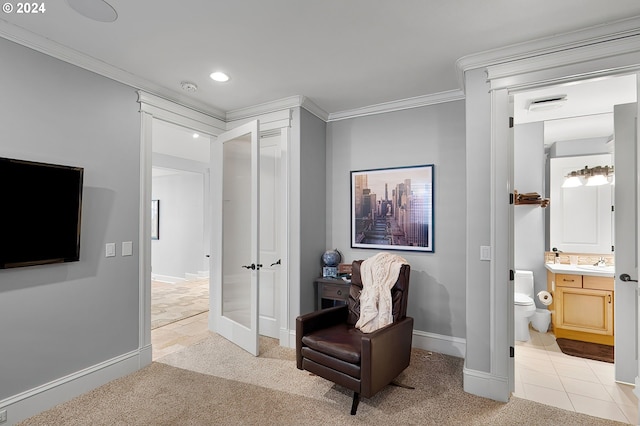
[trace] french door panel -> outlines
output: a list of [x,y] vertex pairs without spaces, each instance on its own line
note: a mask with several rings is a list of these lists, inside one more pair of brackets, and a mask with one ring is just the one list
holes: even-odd
[[261,268],[259,246],[259,165],[260,161],[259,142],[259,121],[253,121],[218,136],[212,147],[212,193],[213,211],[212,247],[216,247],[212,262],[211,275],[214,280],[214,295],[213,307],[215,330],[222,336],[236,344],[255,356],[258,356],[258,318],[260,270]]

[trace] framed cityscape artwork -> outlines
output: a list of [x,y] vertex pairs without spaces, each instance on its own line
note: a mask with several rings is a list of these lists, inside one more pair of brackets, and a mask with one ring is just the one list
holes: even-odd
[[434,165],[421,165],[417,166],[351,171],[351,248],[357,248],[434,252],[433,202],[434,176]]

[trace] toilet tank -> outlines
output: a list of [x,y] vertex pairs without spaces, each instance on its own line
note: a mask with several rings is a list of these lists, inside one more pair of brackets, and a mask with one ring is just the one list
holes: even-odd
[[533,272],[524,270],[516,270],[515,275],[515,286],[514,293],[520,293],[525,294],[533,299],[534,293],[534,285]]

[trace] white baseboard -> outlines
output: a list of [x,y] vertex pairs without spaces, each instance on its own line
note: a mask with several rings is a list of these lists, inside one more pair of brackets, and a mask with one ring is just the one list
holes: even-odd
[[187,280],[184,278],[176,277],[172,276],[156,274],[152,274],[152,280],[172,284],[180,282],[184,282]]
[[463,371],[463,375],[464,391],[468,393],[502,402],[508,402],[510,394],[508,379],[507,377],[500,377],[484,372],[466,368],[466,362]]
[[422,349],[443,354],[461,358],[465,358],[466,348],[466,339],[449,336],[447,336],[416,330],[414,330],[412,346],[416,348]]
[[149,346],[130,352],[79,371],[0,401],[0,410],[6,410],[7,420],[6,426],[12,425],[87,392],[111,381],[134,372],[151,363],[151,346]]

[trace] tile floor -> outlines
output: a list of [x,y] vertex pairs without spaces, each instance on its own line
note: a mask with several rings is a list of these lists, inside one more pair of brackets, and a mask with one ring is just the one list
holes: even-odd
[[[637,424],[638,412],[638,401],[633,391],[633,386],[614,383],[614,364],[595,361],[564,355],[559,348],[552,333],[540,333],[531,329],[531,339],[527,342],[516,342],[515,363],[515,396],[572,411],[578,412],[631,424]],[[208,311],[198,315],[152,330],[153,360],[201,341],[208,335]]]
[[590,360],[566,355],[561,352],[552,333],[540,333],[531,329],[531,339],[526,342],[516,342],[515,357],[515,396],[568,410],[635,425],[638,418],[638,400],[633,392],[634,386],[615,383],[614,377],[614,364]]
[[207,311],[202,313],[155,329],[151,331],[152,357],[154,361],[161,357],[197,343],[205,339],[210,332],[208,330],[208,320],[209,312]]

